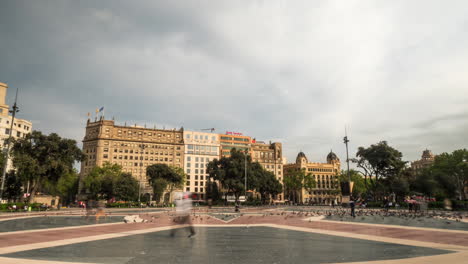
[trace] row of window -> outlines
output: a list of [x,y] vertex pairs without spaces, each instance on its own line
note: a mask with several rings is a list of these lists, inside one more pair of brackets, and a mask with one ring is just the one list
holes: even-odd
[[245,142],[249,142],[250,140],[247,138],[236,138],[224,136],[221,136],[221,140],[237,141]]
[[[26,125],[23,125],[19,123],[18,124],[16,123],[12,124],[16,127],[21,128],[23,127],[24,130],[29,131],[30,129],[30,127]],[[7,119],[6,122],[6,124],[10,124],[10,120]],[[0,118],[0,123],[2,122],[2,118]]]
[[[195,181],[194,184],[196,186],[204,186],[204,181]],[[191,181],[186,181],[185,185],[188,186],[192,185],[190,183],[190,182]]]
[[334,172],[334,169],[330,169],[318,168],[308,168],[307,171],[323,172]]
[[[191,190],[190,187],[186,187],[186,191],[189,192],[193,191],[194,192],[204,192],[204,188],[203,187],[197,188],[199,187],[196,187]],[[203,199],[204,199],[204,195],[202,193],[200,198]]]
[[[118,131],[117,129],[117,133],[121,135],[122,133],[131,136],[131,135],[148,136],[152,136],[163,137],[163,135],[161,133],[151,132],[140,131],[124,130],[123,131],[119,129]],[[165,135],[167,138],[171,138],[173,134],[169,133]],[[106,133],[110,133],[110,128],[106,128],[105,131]],[[180,134],[178,132],[175,136],[176,138],[180,138]]]
[[[197,176],[199,175],[196,175],[194,176],[195,180],[204,180],[204,176],[203,175]],[[188,174],[186,177],[187,180],[190,180],[191,178],[190,174],[189,176]],[[208,177],[205,178],[208,179]]]
[[[21,133],[20,131],[16,131],[16,136],[16,137],[20,138],[21,137],[26,137],[27,133]],[[5,128],[5,134],[8,135],[10,134],[10,130],[9,128]],[[15,133],[14,129],[12,132],[12,136],[15,136],[15,135],[14,131]]]
[[[140,156],[141,157],[135,156],[136,157],[130,156],[124,156],[121,155],[117,156],[113,156],[113,159],[116,160],[137,160],[156,161],[161,161],[172,162],[173,160],[172,158],[162,157],[156,157],[150,156],[152,157],[145,156],[144,158]],[[109,158],[108,154],[103,154],[103,159],[107,159]],[[175,160],[176,162],[180,162],[180,158],[176,158]],[[138,163],[134,163],[136,164]],[[136,166],[138,165],[134,165]]]
[[[206,157],[195,157],[194,160],[196,162],[200,162],[198,161],[203,162],[210,162],[211,160],[210,158]],[[192,161],[192,157],[191,156],[187,156],[186,159],[188,162]]]
[[[205,173],[204,169],[194,169],[194,173],[197,174],[205,174]],[[191,173],[191,169],[190,168],[186,168],[186,173],[189,174]]]
[[[209,140],[209,136],[207,135],[199,135],[195,134],[194,136],[193,134],[193,139],[198,140],[198,139],[201,140]],[[192,138],[191,134],[187,134],[186,137],[186,139],[190,139]],[[216,141],[216,136],[211,136],[211,140],[214,141]]]

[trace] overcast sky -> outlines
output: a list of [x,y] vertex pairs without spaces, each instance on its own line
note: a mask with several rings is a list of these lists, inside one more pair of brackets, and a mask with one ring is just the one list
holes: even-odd
[[299,151],[303,150],[311,161],[324,161],[331,148],[345,161],[345,147],[342,141],[346,124],[350,141],[350,156],[354,157],[357,147],[366,146],[384,140],[402,152],[405,160],[418,160],[423,149],[428,148],[435,153],[448,152],[468,146],[468,1],[350,1],[73,1],[13,1],[1,0],[0,5],[0,80],[9,84],[8,102],[12,104],[15,89],[19,87],[19,117],[32,120],[34,128],[47,133],[54,132],[81,142],[85,132],[86,114],[104,105],[106,118],[114,117],[118,123],[198,129],[215,127],[217,132],[237,131],[264,141],[281,141],[288,161],[293,161]]

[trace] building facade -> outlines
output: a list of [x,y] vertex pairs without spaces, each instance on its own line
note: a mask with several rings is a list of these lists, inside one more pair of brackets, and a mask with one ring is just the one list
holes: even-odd
[[195,195],[194,200],[206,200],[206,191],[208,180],[208,174],[206,170],[208,163],[213,160],[219,158],[220,154],[220,147],[219,134],[191,131],[184,131],[183,135],[185,147],[184,154],[185,161],[184,164],[184,168],[186,176],[184,191],[191,192]]
[[[6,146],[5,145],[6,139],[10,138],[9,137],[10,131],[12,129],[11,133],[12,137],[16,139],[25,137],[28,134],[32,132],[32,123],[29,121],[15,117],[12,127],[12,117],[9,112],[9,105],[6,104],[6,98],[8,87],[8,85],[0,82],[0,143],[3,150]],[[12,170],[13,168],[11,158],[10,156],[7,162],[7,171]]]
[[309,162],[306,156],[303,152],[300,152],[297,157],[295,163],[284,165],[284,173],[286,178],[290,172],[294,170],[304,170],[306,175],[310,174],[313,176],[316,182],[316,188],[313,188],[310,192],[303,188],[300,192],[300,198],[302,203],[329,204],[336,199],[337,203],[341,203],[341,199],[338,176],[340,172],[340,161],[335,153],[331,152],[327,155],[327,163],[321,163]]
[[183,168],[184,162],[184,152],[183,129],[176,130],[158,129],[152,129],[136,126],[124,126],[116,125],[113,120],[105,120],[101,117],[98,121],[93,122],[88,119],[86,127],[86,132],[83,141],[83,151],[86,156],[86,160],[81,163],[81,169],[80,178],[82,179],[96,166],[101,166],[106,162],[122,166],[123,171],[130,173],[142,184],[145,193],[151,194],[152,190],[149,185],[146,176],[146,169],[149,165],[158,164],[166,164],[170,166]]
[[424,169],[429,167],[434,163],[435,157],[430,150],[427,149],[423,151],[423,152],[420,160],[415,161],[411,163],[411,169],[416,173]]
[[226,134],[220,134],[220,147],[221,149],[220,153],[220,157],[229,157],[231,149],[236,148],[236,149],[244,152],[251,153],[251,137],[242,135],[241,133],[230,132],[226,132]]
[[[282,144],[277,142],[268,144],[260,141],[253,140],[251,144],[251,156],[253,162],[258,162],[268,171],[272,172],[280,182],[283,186],[283,169]],[[284,193],[283,193],[274,198],[274,202],[284,202]]]

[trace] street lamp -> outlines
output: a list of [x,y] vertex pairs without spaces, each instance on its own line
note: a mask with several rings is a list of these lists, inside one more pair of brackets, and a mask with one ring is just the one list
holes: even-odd
[[20,111],[17,105],[17,101],[18,89],[16,91],[14,106],[13,104],[12,110],[9,111],[9,113],[12,113],[12,117],[11,124],[7,141],[6,147],[4,150],[5,154],[4,155],[4,160],[2,176],[2,182],[0,188],[0,201],[4,200],[3,199],[4,186],[6,177],[6,174],[9,156],[10,145],[12,136],[14,121],[16,113]]

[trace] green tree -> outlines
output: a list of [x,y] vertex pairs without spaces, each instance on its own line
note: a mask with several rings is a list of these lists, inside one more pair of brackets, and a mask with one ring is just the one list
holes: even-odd
[[[359,197],[365,193],[366,191],[366,186],[364,177],[356,170],[352,169],[349,170],[351,181],[353,182],[353,186],[352,195],[355,197]],[[339,174],[339,179],[340,183],[346,183],[348,182],[348,178],[347,171],[342,170],[340,176]]]
[[410,190],[414,192],[421,193],[428,196],[433,197],[437,197],[444,198],[448,196],[443,189],[439,184],[435,177],[432,167],[423,169],[415,175],[414,180],[410,182]]
[[359,147],[356,155],[357,159],[353,159],[357,166],[361,171],[365,178],[366,189],[374,196],[386,195],[385,185],[383,184],[383,180],[389,177],[394,177],[399,174],[404,169],[406,162],[402,161],[402,153],[388,145],[386,141],[381,141],[380,143],[374,144],[367,148]]
[[67,205],[74,202],[76,194],[77,194],[78,190],[79,177],[77,172],[73,169],[72,171],[65,174],[58,180],[56,187],[57,192],[59,195],[61,199],[62,204]]
[[[12,201],[18,200],[21,196],[23,192],[22,191],[22,186],[20,180],[16,175],[14,171],[11,171],[6,174],[5,180],[4,191],[3,196],[8,200],[14,200]],[[0,177],[0,185],[2,179]]]
[[139,184],[137,180],[129,173],[120,173],[120,177],[117,178],[115,182],[114,192],[116,199],[126,201],[135,201],[138,197],[138,192]]
[[25,137],[14,141],[11,154],[13,160],[13,164],[19,177],[23,183],[30,182],[30,198],[34,198],[35,192],[41,190],[41,186],[45,184],[53,185],[57,183],[60,178],[73,170],[74,162],[84,161],[84,156],[77,144],[75,140],[63,138],[54,133],[45,135],[38,131],[34,131]]
[[172,192],[177,188],[182,188],[184,183],[185,178],[185,174],[182,168],[176,167],[172,167],[165,164],[154,164],[147,167],[146,174],[148,178],[149,184],[153,187],[153,192],[157,201],[160,201],[164,191],[169,190],[169,201],[171,200]]
[[289,200],[295,202],[295,203],[302,202],[302,197],[301,193],[303,186],[303,182],[306,175],[305,174],[305,170],[303,169],[295,168],[293,169],[289,169],[285,171],[285,173],[283,181],[287,196],[288,194]]
[[253,171],[258,170],[257,176],[255,183],[255,189],[261,196],[262,203],[266,203],[267,200],[274,197],[282,192],[282,184],[278,181],[273,173],[266,170],[258,163],[254,163],[253,166],[254,167]]
[[92,169],[86,176],[83,180],[83,186],[89,198],[94,199],[112,199],[115,195],[115,185],[117,181],[122,173],[122,166],[105,162],[102,167],[97,166]]
[[464,191],[468,184],[468,149],[460,149],[452,152],[451,154],[447,153],[443,153],[437,156],[436,157],[434,163],[431,168],[431,172],[438,184],[445,192],[450,198],[456,198],[460,200],[464,200],[467,198]]
[[309,173],[304,176],[303,183],[303,187],[309,194],[314,190],[312,189],[316,188],[316,183],[315,179],[312,174]]
[[223,157],[220,159],[215,159],[207,165],[207,172],[212,180],[218,181],[227,192],[225,194],[225,200],[228,193],[232,193],[235,197],[237,203],[239,200],[239,196],[245,192],[245,172],[247,167],[247,190],[254,190],[256,181],[252,169],[252,164],[251,157],[235,149],[231,150],[230,157]]

